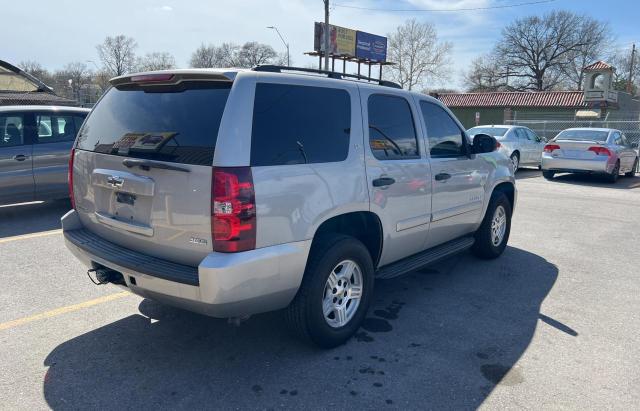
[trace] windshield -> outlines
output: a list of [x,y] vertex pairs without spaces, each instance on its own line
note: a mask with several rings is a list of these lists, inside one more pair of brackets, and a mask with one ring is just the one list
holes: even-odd
[[556,136],[555,140],[564,140],[587,141],[606,142],[609,133],[608,131],[594,130],[585,130],[581,129],[579,130],[565,130],[560,133]]
[[467,132],[470,136],[474,136],[477,134],[486,134],[498,139],[505,136],[506,132],[510,129],[503,127],[475,127],[468,130]]
[[95,107],[80,131],[77,142],[77,148],[99,153],[172,162],[199,165],[211,165],[219,127],[230,89],[230,83],[196,82],[185,82],[177,89],[150,90],[137,87],[121,88],[111,88]]

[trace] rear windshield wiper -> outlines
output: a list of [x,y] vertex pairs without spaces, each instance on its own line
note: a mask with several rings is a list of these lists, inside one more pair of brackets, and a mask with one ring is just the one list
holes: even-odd
[[184,172],[190,172],[189,168],[180,167],[160,162],[149,160],[135,159],[127,158],[122,161],[123,165],[129,168],[135,167],[139,167],[144,170],[148,171],[152,168],[164,169],[168,170]]

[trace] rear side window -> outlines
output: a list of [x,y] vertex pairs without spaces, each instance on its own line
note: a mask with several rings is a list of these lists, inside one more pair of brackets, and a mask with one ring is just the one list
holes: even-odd
[[430,154],[432,158],[446,158],[463,156],[466,154],[463,139],[464,132],[444,109],[433,103],[422,101],[420,104],[422,113],[425,121],[430,149]]
[[374,157],[381,160],[397,160],[419,158],[419,154],[413,117],[408,101],[401,97],[386,95],[371,95],[368,100],[369,142]]
[[5,147],[17,146],[24,144],[24,120],[23,115],[14,113],[9,113],[7,114],[0,114],[0,148]]
[[76,136],[76,128],[73,115],[57,114],[50,115],[48,114],[36,114],[37,143],[46,143],[70,141],[74,140]]
[[78,136],[77,148],[105,154],[197,165],[212,165],[217,136],[222,116],[231,87],[229,83],[199,82],[182,82],[179,87],[145,88],[135,87],[111,88],[99,102],[84,124]]
[[347,91],[339,89],[266,83],[258,83],[256,87],[253,117],[251,153],[251,165],[256,166],[287,165],[295,164],[335,162],[346,160],[348,154],[350,135],[351,112],[350,97]]

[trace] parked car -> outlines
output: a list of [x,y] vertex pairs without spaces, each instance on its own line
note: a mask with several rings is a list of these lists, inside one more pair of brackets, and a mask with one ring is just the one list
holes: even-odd
[[[89,268],[96,281],[118,284],[142,296],[215,317],[239,319],[257,313],[285,308],[287,321],[303,336],[325,348],[345,342],[361,325],[372,297],[374,278],[394,278],[448,255],[470,248],[480,258],[497,258],[507,245],[516,191],[509,160],[495,151],[496,139],[478,134],[471,143],[459,121],[437,99],[400,89],[394,83],[354,81],[342,74],[264,65],[251,70],[190,69],[127,75],[110,80],[113,86],[98,102],[82,127],[72,155],[71,180],[74,208],[61,219],[67,248]],[[137,144],[150,135],[161,136],[150,146]]]
[[69,156],[78,130],[89,111],[89,109],[60,106],[0,106],[0,204],[7,204],[40,200],[50,200],[66,198],[70,195],[67,181]]
[[542,161],[543,176],[547,179],[552,179],[557,172],[598,174],[606,176],[610,182],[615,183],[621,173],[633,178],[638,167],[637,143],[632,145],[621,131],[615,129],[601,128],[570,128],[561,132],[545,146]]
[[545,140],[537,135],[534,131],[526,127],[509,125],[485,125],[471,128],[466,132],[471,136],[481,133],[490,135],[496,138],[500,144],[500,151],[510,158],[515,172],[521,166],[529,166],[540,167],[542,151],[545,144]]

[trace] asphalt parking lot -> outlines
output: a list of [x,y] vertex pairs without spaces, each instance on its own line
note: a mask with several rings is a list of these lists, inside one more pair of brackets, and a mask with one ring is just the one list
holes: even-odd
[[362,330],[347,345],[325,352],[290,338],[278,312],[256,316],[237,327],[218,320],[167,307],[108,286],[97,287],[90,283],[83,268],[64,247],[58,221],[69,206],[64,203],[38,204],[0,208],[0,306],[0,409],[208,408],[219,409],[363,409],[471,409],[475,408],[580,409],[638,409],[640,394],[640,177],[622,178],[614,185],[583,177],[561,176],[548,183],[536,170],[522,170],[518,176],[519,201],[516,208],[509,247],[501,258],[486,263],[465,254],[399,279],[377,282],[375,303]]

